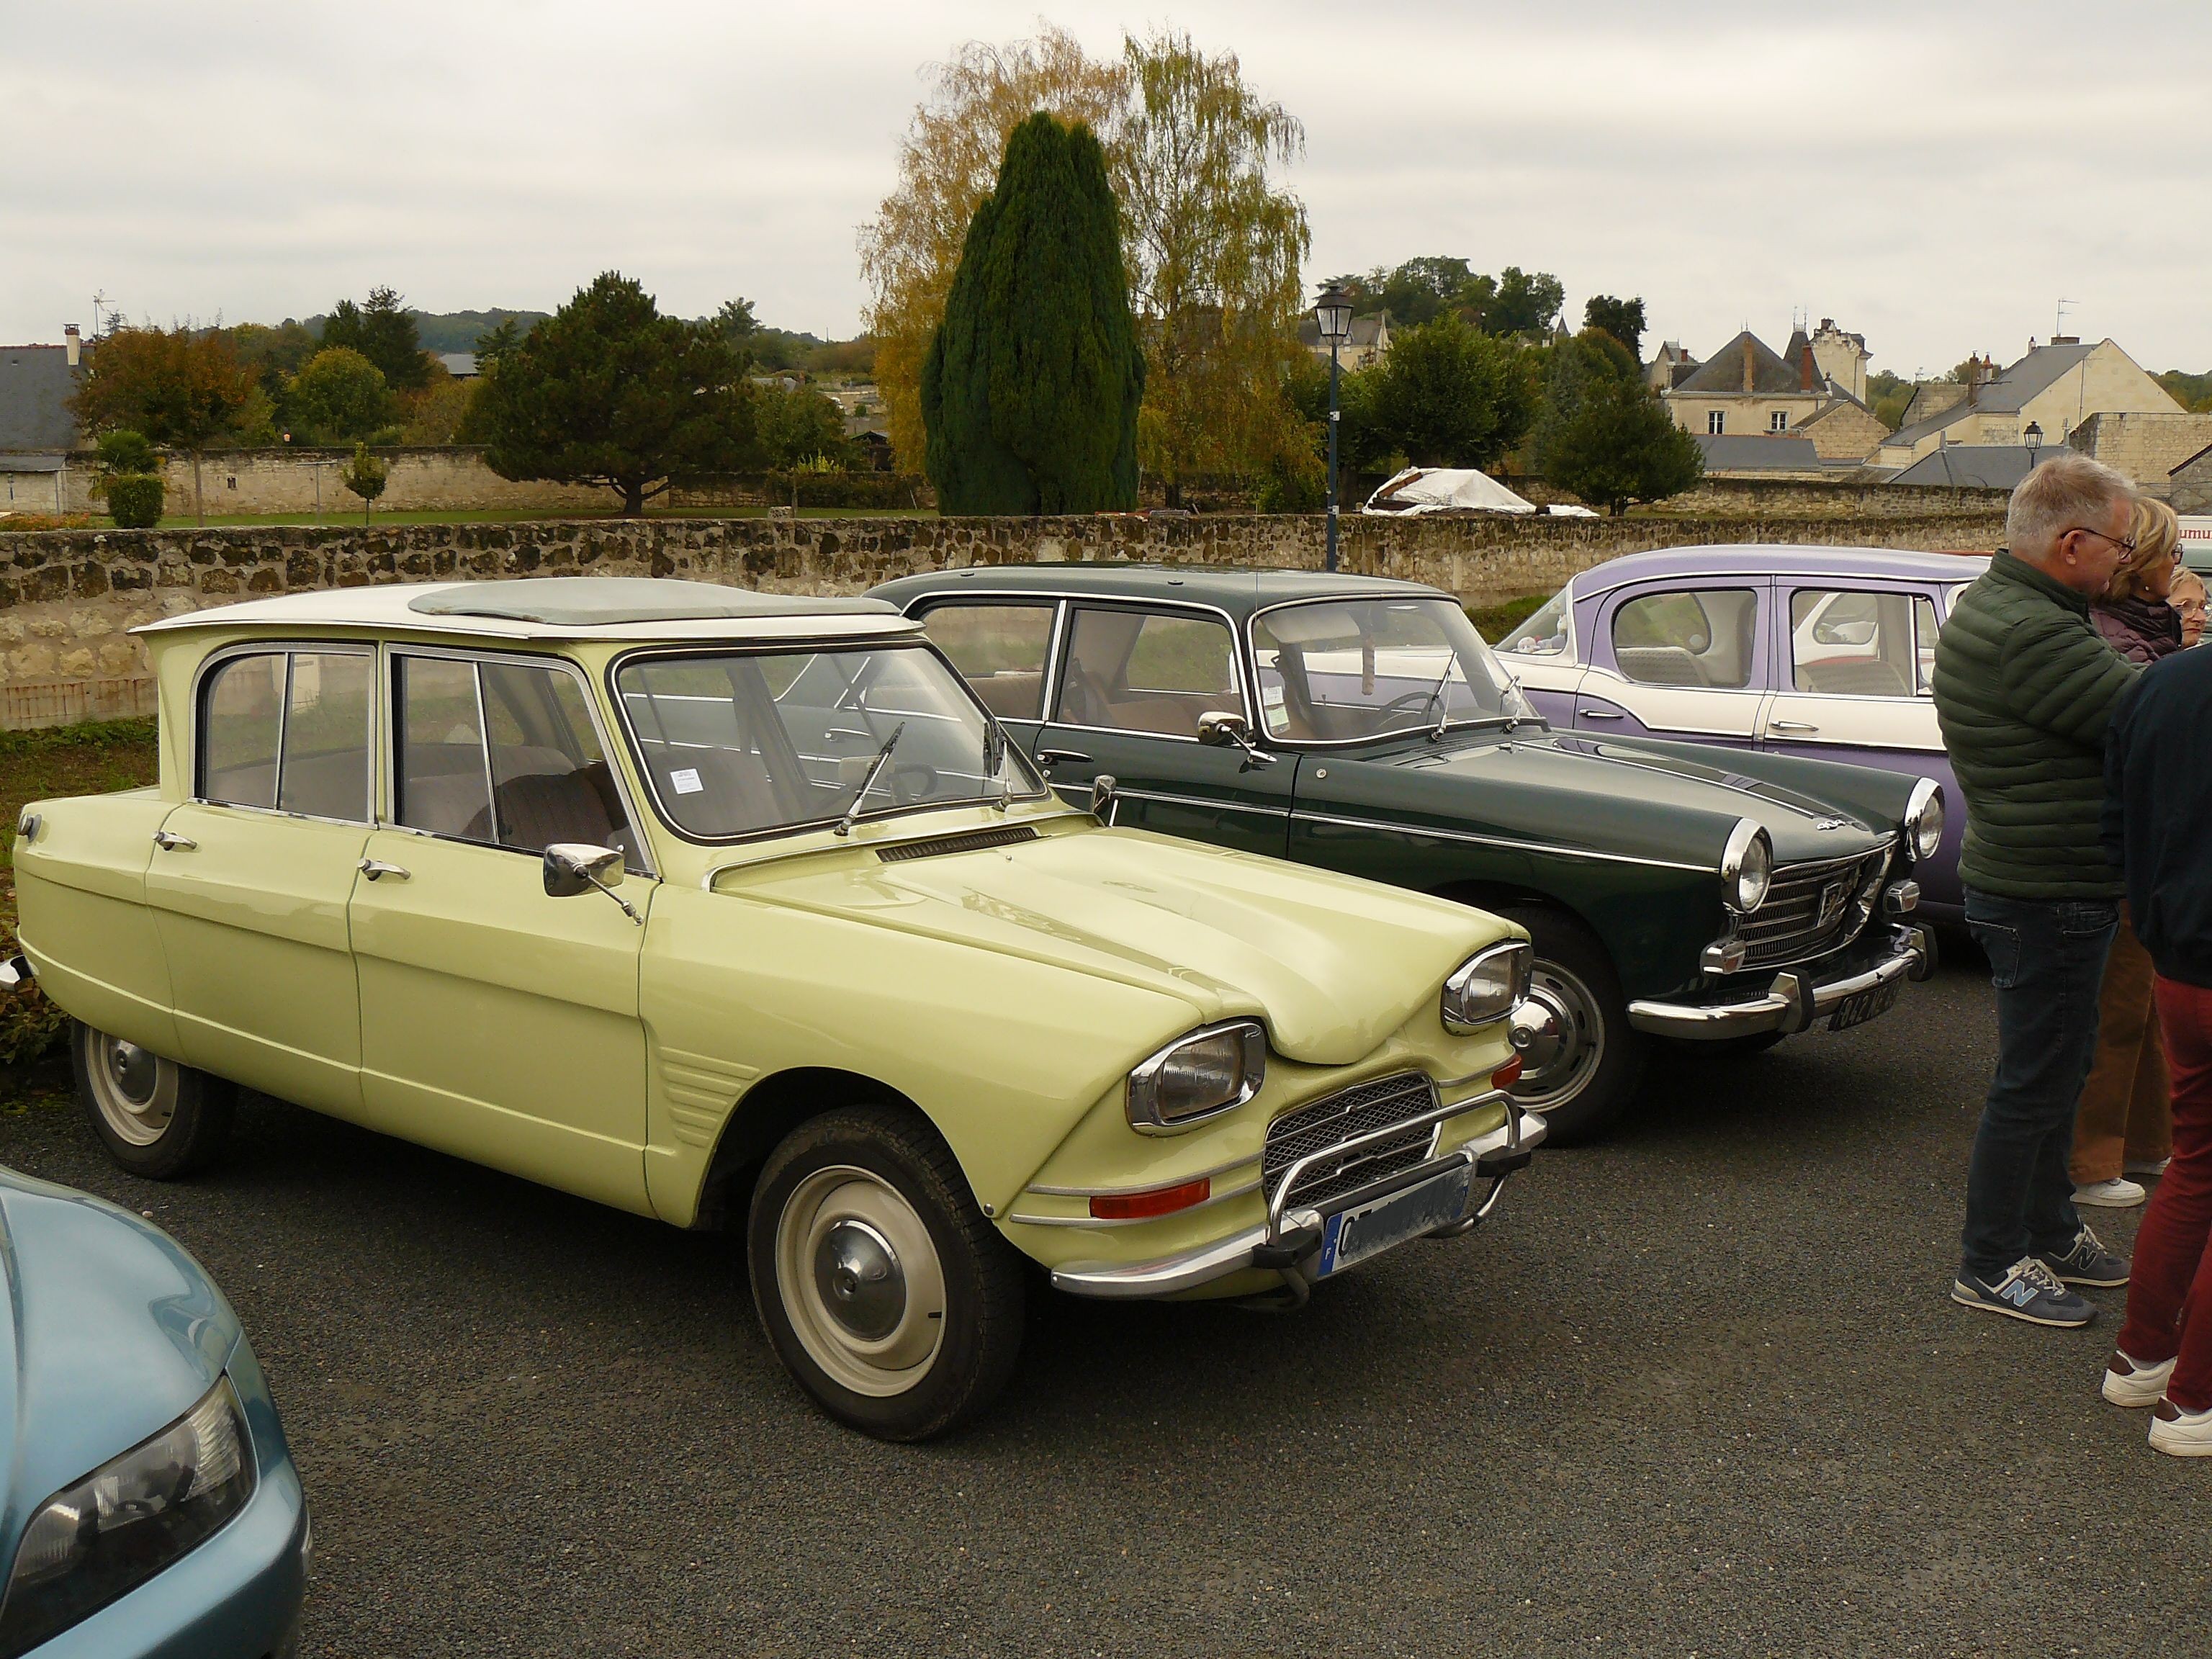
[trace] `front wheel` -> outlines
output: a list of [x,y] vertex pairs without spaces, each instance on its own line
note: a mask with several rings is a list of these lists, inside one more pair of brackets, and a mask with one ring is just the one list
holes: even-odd
[[748,1224],[748,1268],[758,1313],[770,1343],[792,1376],[831,1417],[872,1436],[897,1442],[923,1439],[969,1422],[989,1405],[1009,1376],[1021,1341],[1024,1301],[1020,1259],[983,1218],[949,1148],[928,1123],[912,1112],[867,1106],[839,1110],[800,1125],[775,1149],[755,1188]]
[[235,1086],[78,1022],[73,1024],[70,1048],[77,1096],[112,1161],[128,1173],[154,1181],[179,1178],[204,1170],[218,1158],[229,1133],[235,1097]]
[[1524,1068],[1511,1092],[1522,1108],[1544,1116],[1549,1144],[1571,1144],[1595,1139],[1617,1119],[1636,1091],[1645,1057],[1645,1038],[1629,1025],[1626,1004],[1609,957],[1596,939],[1574,918],[1545,907],[1504,908],[1497,913],[1526,928],[1531,936],[1534,960],[1529,995],[1516,1038]]

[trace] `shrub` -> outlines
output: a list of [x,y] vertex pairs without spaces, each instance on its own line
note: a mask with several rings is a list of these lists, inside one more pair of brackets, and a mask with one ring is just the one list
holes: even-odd
[[160,477],[142,473],[126,473],[112,477],[106,481],[106,494],[110,515],[118,528],[152,528],[159,523],[165,504],[165,484]]
[[100,467],[107,475],[155,474],[161,471],[161,463],[155,446],[139,431],[120,428],[100,434],[95,442]]

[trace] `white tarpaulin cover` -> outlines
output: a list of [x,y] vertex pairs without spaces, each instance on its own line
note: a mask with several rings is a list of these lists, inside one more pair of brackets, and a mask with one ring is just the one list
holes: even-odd
[[1453,510],[1476,510],[1520,515],[1534,514],[1539,509],[1498,481],[1477,470],[1409,468],[1395,475],[1371,495],[1363,507],[1364,512],[1401,514]]

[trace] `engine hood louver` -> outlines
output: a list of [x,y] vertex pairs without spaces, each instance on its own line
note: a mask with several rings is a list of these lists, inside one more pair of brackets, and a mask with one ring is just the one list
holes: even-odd
[[894,863],[1018,844],[1039,839],[1036,829],[1026,826],[1010,826],[921,840],[877,848],[878,858],[884,863]]

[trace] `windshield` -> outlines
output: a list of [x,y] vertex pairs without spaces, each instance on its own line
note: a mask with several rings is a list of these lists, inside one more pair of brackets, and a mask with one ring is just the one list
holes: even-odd
[[1480,720],[1530,717],[1505,674],[1456,603],[1441,598],[1318,601],[1273,610],[1254,619],[1252,633],[1263,715],[1270,737],[1290,742],[1351,742]]
[[930,649],[911,646],[653,657],[628,662],[616,674],[617,692],[657,804],[672,826],[696,839],[730,839],[839,820],[849,811],[867,817],[1002,796],[1042,796],[1045,787],[1019,751],[1003,741],[958,678]]

